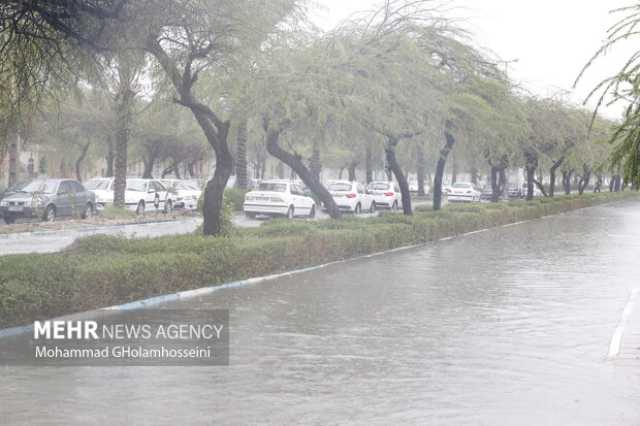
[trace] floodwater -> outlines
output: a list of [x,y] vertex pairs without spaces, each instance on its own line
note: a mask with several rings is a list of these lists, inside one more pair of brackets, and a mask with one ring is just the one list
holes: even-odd
[[[230,367],[4,368],[0,374],[0,422],[4,424],[227,424],[490,425],[640,425],[640,348],[628,345],[639,340],[623,338],[623,358],[607,359],[608,346],[633,289],[640,287],[640,202],[627,202],[584,210],[443,241],[417,249],[331,266],[320,270],[247,287],[225,289],[201,299],[167,305],[172,308],[218,308],[230,310],[231,340]],[[631,321],[626,332],[638,336],[640,325]]]

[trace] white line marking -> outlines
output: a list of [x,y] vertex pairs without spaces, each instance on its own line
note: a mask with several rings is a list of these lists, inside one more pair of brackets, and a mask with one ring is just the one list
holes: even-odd
[[485,229],[476,230],[478,231],[473,231],[462,234],[462,236],[467,236],[484,232],[488,231],[489,228],[483,228]]
[[635,303],[640,293],[640,289],[634,289],[632,292],[623,312],[621,320],[614,333],[611,340],[609,348],[608,357],[609,359],[613,359],[619,355],[621,349],[622,339],[624,334],[624,330],[629,319],[633,311]]
[[526,221],[522,221],[506,224],[501,226],[504,228],[520,225],[531,221],[527,220]]

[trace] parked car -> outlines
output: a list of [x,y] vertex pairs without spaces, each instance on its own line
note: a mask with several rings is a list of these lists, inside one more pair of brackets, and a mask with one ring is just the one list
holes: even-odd
[[310,197],[306,195],[304,189],[299,184],[284,180],[266,180],[259,183],[257,189],[251,191],[246,194],[243,206],[243,210],[246,216],[250,218],[254,218],[259,215],[274,216],[282,216],[292,219],[295,217],[307,217],[311,218],[315,217],[316,211],[316,205],[314,200]]
[[[6,188],[0,189],[0,201],[9,196],[12,195],[22,188],[28,184],[28,182],[19,182]],[[3,217],[3,214],[1,208],[0,210],[0,219],[4,218]]]
[[339,209],[357,214],[359,214],[364,211],[375,212],[376,208],[376,203],[373,196],[367,193],[363,185],[357,182],[341,181],[334,181],[328,185],[328,189]]
[[[125,205],[128,209],[133,210],[139,215],[143,215],[148,209],[154,209],[158,211],[167,212],[171,211],[174,204],[173,195],[157,180],[153,179],[131,178],[126,178],[125,201]],[[87,182],[88,189],[96,195],[96,206],[98,210],[102,210],[108,205],[113,204],[113,190],[114,178],[95,178]]]
[[472,183],[468,182],[458,182],[453,184],[449,193],[448,194],[448,202],[471,202],[480,201],[481,193]]
[[482,188],[481,192],[480,199],[488,201],[493,199],[493,189],[491,185],[492,184],[487,184]]
[[523,198],[524,194],[522,190],[522,187],[517,185],[510,185],[508,189],[507,194],[508,198],[512,199]]
[[187,180],[165,179],[159,180],[172,195],[173,205],[174,208],[180,208],[192,210],[197,210],[198,201],[202,193],[202,191],[197,182]]
[[68,179],[47,179],[33,181],[17,190],[0,201],[0,211],[6,223],[13,223],[18,218],[40,218],[45,221],[54,221],[57,217],[74,216],[79,216],[83,218],[93,215],[95,208],[95,197],[91,192],[86,190],[82,184],[77,181]]
[[375,204],[375,208],[388,208],[396,211],[402,203],[400,190],[397,185],[392,182],[374,181],[369,184],[367,188],[368,193],[372,196]]
[[[536,197],[540,197],[543,195],[541,191],[538,186],[534,184],[533,187],[533,196]],[[527,193],[527,184],[525,181],[521,186],[521,196],[522,198],[526,197]]]

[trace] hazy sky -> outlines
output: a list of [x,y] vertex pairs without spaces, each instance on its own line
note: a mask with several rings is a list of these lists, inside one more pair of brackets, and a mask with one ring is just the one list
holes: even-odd
[[[475,44],[496,53],[503,60],[519,59],[517,63],[510,64],[508,69],[510,77],[535,94],[546,96],[567,92],[566,97],[576,103],[581,103],[597,82],[615,73],[632,51],[632,46],[623,45],[600,59],[578,86],[576,90],[572,89],[573,83],[583,66],[606,38],[606,31],[620,15],[612,15],[608,12],[617,7],[629,5],[631,1],[617,0],[456,0],[455,4],[460,25],[471,32]],[[321,6],[314,14],[316,22],[324,28],[330,28],[354,12],[373,8],[380,3],[375,0],[316,0]],[[607,116],[618,117],[621,107],[603,110]]]

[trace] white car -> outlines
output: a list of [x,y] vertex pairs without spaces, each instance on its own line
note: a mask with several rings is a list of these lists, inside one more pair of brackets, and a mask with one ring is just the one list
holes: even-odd
[[402,199],[400,191],[396,184],[392,182],[374,181],[369,184],[367,189],[369,193],[373,198],[376,208],[388,208],[396,211],[402,203]]
[[481,193],[472,183],[466,182],[457,182],[451,186],[451,190],[448,194],[448,202],[473,202],[480,201],[481,197]]
[[290,219],[297,217],[307,217],[311,218],[315,217],[316,211],[316,205],[314,200],[305,194],[304,190],[300,184],[284,180],[267,180],[261,182],[256,189],[246,193],[243,209],[246,216],[250,218],[254,218],[259,215],[276,216],[284,216]]
[[[153,179],[131,178],[127,178],[126,182],[125,199],[125,205],[128,209],[133,210],[139,215],[143,215],[147,210],[153,210],[167,212],[171,211],[173,207],[173,197],[159,181]],[[96,207],[98,211],[102,210],[108,205],[113,204],[113,192],[114,178],[96,178],[86,182],[86,188],[95,194],[96,200]]]
[[[538,186],[535,183],[533,186],[533,197],[540,197],[543,195],[541,191]],[[521,191],[522,197],[526,197],[528,192],[527,188],[527,184],[525,181],[521,186]]]
[[202,191],[197,182],[188,180],[166,179],[161,179],[160,182],[172,194],[173,206],[175,208],[181,208],[191,210],[196,210],[198,205],[198,201],[202,193]]
[[369,194],[365,190],[363,185],[357,182],[341,181],[334,181],[328,185],[328,189],[339,209],[357,214],[359,214],[364,211],[373,212],[376,210],[376,203],[373,196]]

